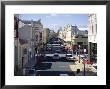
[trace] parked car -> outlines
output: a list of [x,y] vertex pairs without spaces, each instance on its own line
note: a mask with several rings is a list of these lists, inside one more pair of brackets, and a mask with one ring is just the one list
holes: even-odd
[[81,54],[80,57],[82,58],[86,58],[84,57],[86,56]]
[[54,53],[53,58],[54,59],[60,59],[60,57],[58,53]]
[[81,54],[80,57],[85,60],[88,60],[88,54]]
[[60,50],[55,50],[56,53],[60,53]]
[[69,60],[74,60],[75,58],[75,56],[74,58],[72,54],[66,54],[66,59]]

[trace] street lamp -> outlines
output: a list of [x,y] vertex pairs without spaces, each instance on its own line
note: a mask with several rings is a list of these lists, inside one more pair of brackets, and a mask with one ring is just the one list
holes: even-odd
[[24,57],[22,57],[22,68],[24,64],[23,61],[24,63]]
[[29,48],[29,60],[31,60],[31,59],[32,53],[31,55],[32,50],[33,49]]
[[79,46],[79,64],[80,62],[80,44]]

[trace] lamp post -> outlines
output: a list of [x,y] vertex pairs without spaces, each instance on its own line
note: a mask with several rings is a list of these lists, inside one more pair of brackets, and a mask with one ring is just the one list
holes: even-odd
[[24,64],[23,61],[24,63],[24,57],[22,57],[22,68]]
[[33,49],[29,48],[29,60],[31,60],[31,57],[32,53],[31,55],[32,50]]
[[80,44],[79,46],[79,64],[80,62]]

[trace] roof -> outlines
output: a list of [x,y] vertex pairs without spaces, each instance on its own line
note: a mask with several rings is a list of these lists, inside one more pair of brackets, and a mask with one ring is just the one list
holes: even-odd
[[36,21],[28,20],[20,20],[22,23],[27,24],[41,24],[42,26],[41,20]]
[[23,23],[26,24],[30,24],[33,23],[31,22],[36,23],[36,21],[26,20],[19,20]]

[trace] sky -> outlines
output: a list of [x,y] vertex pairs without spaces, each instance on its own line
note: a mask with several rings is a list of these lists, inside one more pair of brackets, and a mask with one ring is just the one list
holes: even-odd
[[40,19],[41,19],[41,23],[42,23],[44,28],[49,28],[50,30],[54,30],[56,33],[60,27],[64,28],[65,27],[69,24],[74,26],[75,25],[76,25],[80,28],[85,28],[85,25],[87,28],[88,24],[88,14],[20,14],[19,17],[20,19],[25,20],[31,20],[36,21]]

